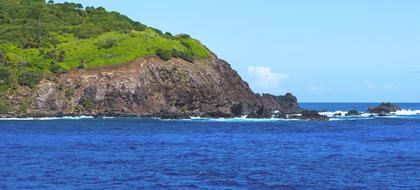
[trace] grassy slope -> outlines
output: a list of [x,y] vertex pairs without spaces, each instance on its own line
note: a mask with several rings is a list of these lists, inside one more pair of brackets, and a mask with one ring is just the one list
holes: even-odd
[[[208,58],[210,54],[206,48],[193,39],[189,38],[166,38],[152,30],[147,29],[143,31],[132,31],[128,33],[108,32],[92,38],[86,39],[80,39],[72,35],[63,35],[53,34],[61,42],[54,48],[65,51],[64,61],[56,62],[67,70],[79,67],[82,60],[86,61],[85,68],[92,68],[128,62],[140,57],[151,55],[155,55],[157,49],[170,50],[174,49],[194,55],[195,58],[200,59]],[[22,49],[11,43],[7,44],[0,44],[0,50],[7,52],[7,55],[12,63],[20,63],[24,62],[33,63],[40,68],[48,71],[55,60],[46,58],[42,55],[41,51],[50,51],[51,47],[43,48]],[[115,45],[110,48],[101,48],[98,44],[104,43],[111,39],[115,40]],[[191,48],[186,47],[183,43],[187,43]]]

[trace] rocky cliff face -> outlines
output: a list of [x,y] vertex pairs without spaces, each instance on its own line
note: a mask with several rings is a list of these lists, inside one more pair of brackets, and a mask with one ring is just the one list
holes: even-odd
[[231,67],[224,61],[214,56],[212,59],[196,61],[192,63],[179,59],[172,59],[168,61],[164,61],[154,56],[150,56],[128,63],[110,67],[87,70],[76,70],[60,75],[50,76],[43,80],[33,92],[28,88],[22,88],[8,98],[14,103],[14,111],[3,117],[18,116],[24,117],[31,116],[39,117],[44,116],[81,115],[108,116],[146,116],[177,117],[190,116],[221,117],[229,117],[245,115],[264,109],[271,112],[277,110],[283,113],[295,113],[300,111],[295,97],[290,94],[284,96],[260,95],[255,95],[249,87]]

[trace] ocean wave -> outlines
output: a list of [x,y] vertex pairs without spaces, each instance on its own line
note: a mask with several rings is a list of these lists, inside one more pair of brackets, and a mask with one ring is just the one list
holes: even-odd
[[323,115],[330,117],[337,117],[338,115],[343,116],[349,112],[346,111],[336,111],[332,112],[321,112],[318,114]]
[[392,114],[405,116],[416,115],[420,115],[420,110],[413,110],[407,109],[409,110],[405,109],[402,109],[404,110],[400,110],[396,112],[392,113]]
[[[189,120],[194,121],[208,121],[225,122],[245,122],[243,121],[249,122],[256,121],[260,122],[269,121],[292,121],[292,119],[273,118],[262,118],[260,119],[248,118],[245,116],[241,116],[243,117],[227,118],[209,118],[193,117]],[[293,119],[296,120],[298,119]]]
[[67,116],[63,117],[44,117],[36,118],[32,117],[24,118],[0,118],[0,122],[1,120],[6,121],[25,121],[44,120],[75,120],[88,119],[92,119],[95,117],[91,116]]
[[[319,114],[327,116],[332,118],[343,117],[373,117],[378,116],[378,114],[365,112],[360,112],[360,115],[356,116],[347,116],[345,115],[349,112],[345,111],[329,111],[327,112],[320,112]],[[410,110],[404,109],[395,112],[391,112],[388,116],[407,116],[420,115],[420,110]]]
[[[374,114],[360,111],[361,115],[355,116],[346,116],[347,111],[338,111],[320,112],[319,114],[327,116],[330,118],[330,121],[353,120],[371,119],[378,118],[420,118],[420,110],[409,110],[406,109],[391,113],[385,116],[381,116],[377,114]],[[183,121],[203,121],[226,122],[262,122],[285,121],[301,121],[300,119],[296,119],[272,118],[260,118],[262,119],[247,118],[247,116],[240,116],[242,117],[228,118],[212,118],[192,117],[189,119],[170,119],[168,120]],[[102,119],[106,119],[110,120],[114,119],[118,119],[120,117],[108,117],[78,116],[67,116],[63,117],[45,117],[37,118],[33,117],[23,118],[0,118],[0,121],[34,121],[41,120],[39,121],[56,120],[72,120],[95,119],[93,118]],[[139,116],[139,118],[130,118],[133,119],[146,119]],[[162,120],[159,118],[148,118],[151,119]]]

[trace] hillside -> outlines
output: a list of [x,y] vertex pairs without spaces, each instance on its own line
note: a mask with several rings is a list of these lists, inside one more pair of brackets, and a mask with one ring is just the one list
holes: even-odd
[[225,62],[219,59],[203,45],[186,34],[174,35],[144,25],[116,12],[109,12],[101,7],[84,7],[80,4],[70,3],[56,4],[52,1],[46,2],[42,0],[0,0],[0,73],[0,114],[6,117],[17,116],[97,115],[144,116],[168,115],[209,116],[229,116],[245,114],[256,111],[262,106],[288,112],[295,112],[299,110],[295,98],[290,95],[283,97],[257,97],[235,71]]
[[[115,12],[108,12],[103,8],[85,7],[79,4],[71,3],[58,4],[46,3],[42,0],[0,0],[0,7],[0,55],[1,67],[0,80],[8,77],[7,88],[17,84],[22,85],[34,86],[44,75],[52,72],[58,73],[77,68],[93,68],[132,61],[139,57],[158,54],[167,60],[171,54],[189,61],[196,59],[209,58],[208,50],[187,35],[174,36],[169,33],[164,34],[160,31],[131,20],[125,16]],[[3,83],[3,93],[5,87]],[[28,80],[31,77],[33,81]]]

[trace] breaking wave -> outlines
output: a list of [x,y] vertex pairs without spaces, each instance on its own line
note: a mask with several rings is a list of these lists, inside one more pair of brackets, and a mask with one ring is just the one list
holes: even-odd
[[414,110],[405,109],[394,112],[389,113],[391,114],[385,116],[381,116],[377,114],[364,112],[360,112],[360,115],[352,116],[347,116],[345,115],[349,112],[345,111],[341,111],[327,112],[320,112],[319,114],[327,116],[331,118],[338,118],[349,117],[353,118],[378,117],[395,117],[393,118],[400,116],[420,116],[420,110]]
[[[365,112],[360,112],[360,115],[354,116],[346,116],[347,111],[338,111],[320,112],[319,114],[327,116],[330,118],[330,121],[351,120],[359,120],[379,118],[420,118],[420,110],[414,110],[404,109],[399,111],[390,113],[390,114],[385,116],[381,116],[377,114],[373,114]],[[275,118],[255,119],[245,118],[248,116],[241,116],[243,117],[229,118],[211,118],[193,117],[190,119],[181,119],[183,121],[200,121],[231,122],[264,122],[287,121],[299,121],[299,119],[291,119]],[[26,118],[0,118],[0,121],[31,121],[60,120],[70,120],[97,119],[122,119],[118,117],[104,117],[82,116],[67,116],[65,117],[46,117],[36,118],[32,117]],[[146,118],[130,118],[128,119],[144,119]],[[152,119],[160,120],[162,119],[156,118],[147,118]],[[173,119],[175,121],[180,119]],[[172,122],[172,119],[168,120]]]
[[25,121],[42,120],[75,120],[88,119],[92,119],[95,117],[91,116],[67,116],[63,117],[44,117],[36,118],[32,117],[24,118],[0,118],[0,122],[1,120],[8,121]]

